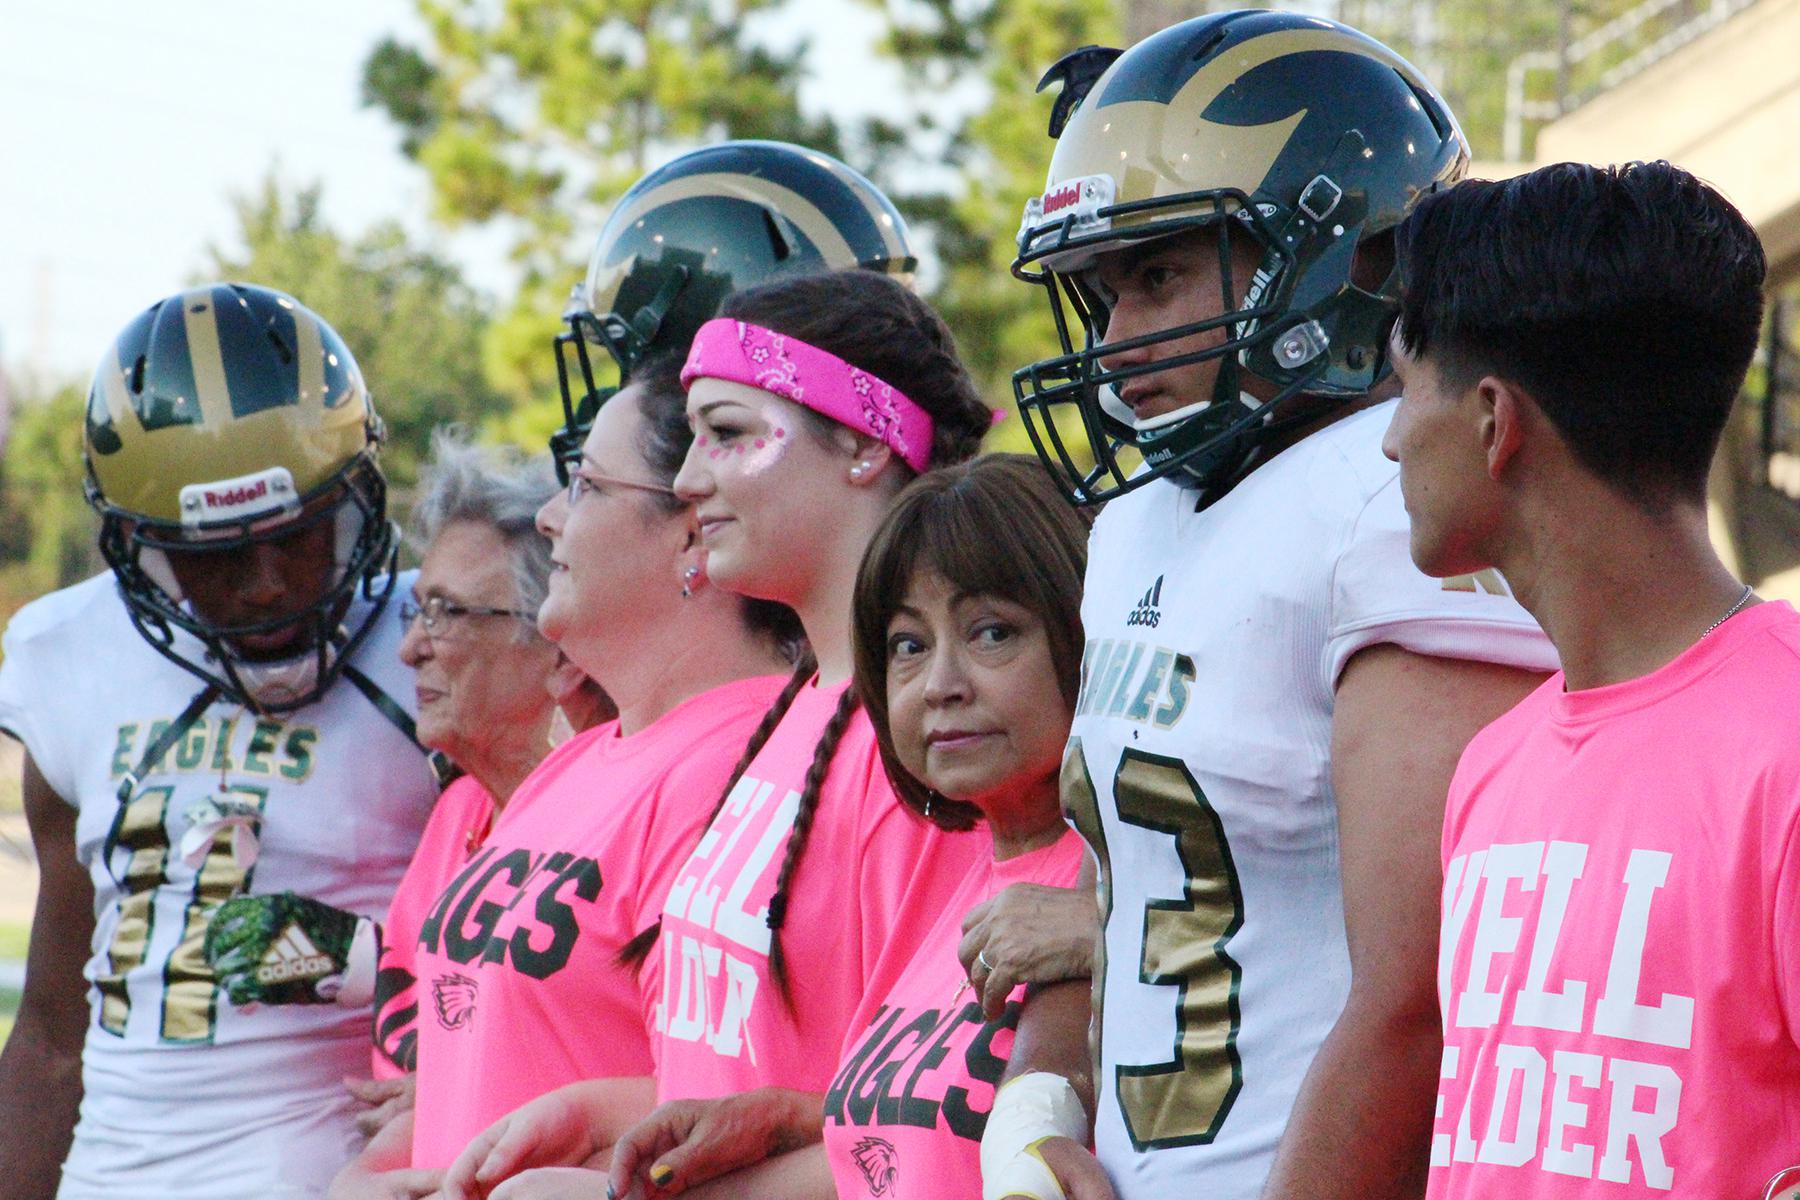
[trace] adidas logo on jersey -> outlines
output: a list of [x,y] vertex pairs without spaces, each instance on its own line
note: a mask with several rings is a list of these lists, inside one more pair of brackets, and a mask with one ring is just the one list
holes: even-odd
[[259,983],[270,984],[299,979],[310,979],[329,974],[335,969],[335,963],[330,957],[322,953],[299,925],[291,924],[269,948],[255,972]]
[[1163,583],[1163,576],[1159,575],[1129,615],[1126,622],[1127,627],[1141,626],[1155,629],[1160,624],[1160,594]]

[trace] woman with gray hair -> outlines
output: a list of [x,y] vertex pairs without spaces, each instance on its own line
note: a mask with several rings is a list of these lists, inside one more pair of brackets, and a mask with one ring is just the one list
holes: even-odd
[[612,715],[604,695],[536,629],[552,566],[549,541],[535,527],[535,513],[558,490],[547,459],[528,460],[510,448],[473,445],[459,429],[436,433],[419,500],[412,513],[410,541],[421,551],[422,563],[411,597],[400,604],[400,618],[408,625],[400,656],[415,669],[419,739],[479,780],[500,807],[545,754],[557,704],[565,705],[571,725],[582,729]]
[[[549,541],[535,526],[536,511],[558,490],[547,460],[529,460],[516,450],[473,445],[461,430],[436,434],[412,520],[411,540],[423,561],[398,612],[405,629],[399,656],[415,670],[417,739],[452,762],[462,773],[443,790],[383,923],[291,894],[239,898],[235,924],[250,932],[208,952],[235,1002],[245,992],[262,1003],[333,1002],[354,1007],[374,1001],[373,1081],[346,1081],[351,1094],[370,1108],[358,1121],[369,1134],[387,1126],[409,1137],[420,1014],[444,1016],[449,991],[433,987],[419,958],[437,946],[444,915],[433,911],[441,892],[480,854],[499,814],[551,749],[549,734],[560,702],[580,729],[613,716],[607,697],[535,627],[552,567]],[[331,956],[343,965],[328,987],[280,988],[263,984],[276,937],[291,940],[297,927],[312,942],[314,957]],[[388,1179],[385,1196],[419,1194],[436,1186],[429,1173],[418,1173],[414,1190],[405,1178]],[[357,1194],[354,1178],[333,1184],[333,1195]]]
[[406,630],[399,654],[416,671],[417,737],[463,772],[442,793],[382,928],[379,970],[375,978],[373,1080],[349,1085],[352,1094],[371,1108],[361,1119],[365,1132],[374,1132],[412,1107],[418,1018],[431,1001],[420,993],[415,955],[432,903],[481,846],[512,794],[549,751],[554,726],[585,728],[614,715],[606,695],[537,631],[535,619],[552,569],[549,542],[535,527],[535,513],[558,488],[547,458],[528,459],[514,448],[476,445],[458,428],[437,431],[410,521],[408,541],[421,557],[421,568],[398,612]]
[[[442,844],[441,888],[418,911],[406,975],[414,976],[410,1052],[418,1073],[416,1108],[383,1130],[333,1184],[332,1198],[421,1196],[466,1146],[503,1115],[557,1087],[583,1080],[606,1099],[606,1123],[589,1138],[631,1125],[651,1107],[655,1093],[649,1032],[661,994],[662,958],[643,964],[625,952],[656,920],[747,740],[784,684],[799,628],[793,612],[710,587],[692,513],[671,485],[692,441],[676,359],[651,359],[599,409],[577,460],[569,463],[569,486],[538,510],[538,527],[550,540],[553,566],[537,626],[617,701],[618,718],[570,737],[533,770],[475,848]],[[421,728],[446,689],[443,646],[419,663]],[[514,619],[492,593],[456,593],[464,622],[501,627]],[[500,574],[500,553],[476,548],[460,583],[478,579],[475,563]],[[408,1027],[401,1011],[382,1012],[376,1040]],[[421,574],[419,604],[427,604],[435,577]]]

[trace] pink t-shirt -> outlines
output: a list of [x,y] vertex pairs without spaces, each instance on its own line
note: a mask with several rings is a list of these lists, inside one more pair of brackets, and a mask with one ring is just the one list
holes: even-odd
[[749,736],[784,681],[771,677],[735,682],[691,698],[640,732],[622,739],[615,721],[578,735],[552,752],[515,792],[484,843],[446,885],[420,924],[415,951],[420,1005],[413,1166],[446,1167],[476,1134],[509,1111],[553,1089],[581,1079],[650,1075],[652,1064],[647,1028],[658,984],[654,955],[640,973],[615,963],[621,947],[653,922],[676,869],[686,860]]
[[986,850],[980,839],[947,835],[899,805],[885,777],[867,716],[858,710],[846,728],[822,788],[811,835],[789,888],[787,918],[780,935],[793,1002],[787,1004],[769,968],[768,908],[814,750],[846,685],[802,690],[666,893],[660,950],[663,991],[656,1027],[658,1101],[724,1095],[767,1085],[823,1092],[831,1079],[846,1032],[884,952],[910,956],[944,905]]
[[1754,1200],[1777,1170],[1800,1162],[1800,617],[1785,603],[1765,603],[1735,617],[1658,672],[1613,686],[1565,694],[1560,673],[1475,738],[1462,758],[1448,801],[1439,987],[1446,1037],[1431,1157],[1430,1198],[1592,1198],[1676,1195]]
[[[1023,882],[1062,887],[1074,886],[1082,858],[1082,841],[1070,830],[1053,844],[1006,861],[978,865],[942,909],[928,934],[890,987],[865,1001],[844,1048],[838,1075],[824,1096],[824,1142],[840,1200],[935,1200],[980,1196],[979,1146],[996,1086],[1007,1064],[1024,997],[1024,985],[1014,990],[1000,1020],[984,1021],[978,998],[971,992],[956,953],[965,913],[1010,885]],[[985,831],[964,835],[991,853],[991,839]]]
[[372,1071],[375,1078],[394,1078],[416,1070],[419,1004],[416,961],[417,935],[429,909],[487,832],[494,813],[493,797],[473,776],[463,775],[447,786],[438,798],[419,843],[391,903],[382,931],[382,945],[374,993]]

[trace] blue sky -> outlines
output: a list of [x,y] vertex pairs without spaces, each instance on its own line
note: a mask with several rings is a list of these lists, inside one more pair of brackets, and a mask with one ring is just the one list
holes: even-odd
[[[424,178],[402,156],[385,116],[357,107],[360,65],[370,46],[390,32],[409,38],[419,29],[408,0],[316,0],[301,6],[262,0],[0,0],[0,364],[16,377],[36,371],[56,379],[83,378],[113,334],[143,306],[181,287],[201,267],[208,244],[231,245],[235,233],[229,198],[253,191],[273,165],[287,183],[324,182],[326,219],[348,233],[390,216],[461,263],[478,285],[497,293],[509,285],[499,237],[431,229]],[[820,72],[804,92],[809,103],[869,104],[867,41],[874,18],[855,0],[802,0],[821,19],[810,23]]]

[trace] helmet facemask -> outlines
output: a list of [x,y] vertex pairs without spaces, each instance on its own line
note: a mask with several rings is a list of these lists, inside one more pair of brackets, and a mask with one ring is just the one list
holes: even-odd
[[[691,151],[645,175],[618,199],[597,238],[585,280],[575,288],[564,314],[565,329],[554,340],[565,422],[550,444],[563,483],[599,408],[655,353],[685,354],[694,332],[716,313],[728,295],[783,278],[858,267],[906,277],[917,266],[902,217],[874,185],[846,165],[818,151],[777,142],[729,141]],[[616,387],[602,383],[606,368],[595,360],[602,348],[616,367]]]
[[[596,314],[584,308],[585,286],[577,285],[564,312],[565,330],[554,338],[560,397],[566,421],[551,437],[550,448],[559,483],[566,487],[598,408],[615,394],[655,345],[656,337],[689,276],[687,268],[674,267],[654,298],[629,319],[615,312]],[[619,385],[601,385],[596,374],[593,347],[603,348],[616,366]]]
[[[381,613],[394,587],[398,541],[385,513],[385,483],[371,456],[364,455],[338,476],[293,504],[236,519],[179,527],[147,522],[106,504],[90,481],[89,495],[102,517],[100,549],[115,573],[134,625],[154,649],[199,678],[259,712],[286,712],[309,704],[324,694]],[[258,621],[219,625],[199,613],[184,593],[170,556],[186,553],[227,554],[261,543],[286,540],[328,521],[332,527],[332,554],[326,586],[317,598],[297,611]],[[241,639],[298,627],[297,652],[272,659],[251,658],[237,647]],[[353,625],[345,623],[358,593],[369,607]],[[198,657],[177,637],[177,629],[201,643]]]
[[[1021,231],[1020,242],[1034,249],[1015,264],[1015,276],[1045,288],[1063,353],[1014,373],[1015,397],[1035,448],[1079,504],[1099,503],[1166,475],[1206,490],[1232,479],[1256,456],[1262,441],[1285,428],[1296,398],[1315,390],[1328,365],[1323,337],[1310,322],[1288,313],[1296,261],[1269,217],[1238,190],[1218,190],[1099,208],[1087,216],[1090,225],[1120,216],[1140,217],[1127,239],[1106,228],[1083,233],[1079,213]],[[1207,231],[1218,260],[1218,313],[1203,319],[1112,342],[1106,341],[1111,302],[1092,265],[1099,254],[1196,231]],[[1117,387],[1130,379],[1206,362],[1219,365],[1210,392],[1169,413],[1140,419],[1118,398]],[[1107,367],[1103,361],[1149,346],[1161,346],[1220,331],[1226,336],[1214,344],[1147,362]],[[1070,446],[1058,417],[1074,406],[1086,445]],[[1248,279],[1234,260],[1234,240],[1251,242],[1258,260]],[[1281,371],[1257,370],[1259,357],[1289,362]]]
[[[1050,125],[1055,143],[1044,192],[1027,203],[1013,273],[1046,288],[1062,353],[1015,373],[1015,393],[1039,453],[1078,503],[1097,503],[1162,477],[1199,489],[1201,505],[1216,499],[1302,425],[1364,398],[1387,374],[1386,335],[1399,305],[1391,233],[1417,196],[1456,181],[1467,166],[1467,145],[1448,110],[1415,69],[1385,46],[1345,26],[1300,14],[1246,10],[1202,16],[1167,27],[1122,53],[1083,50],[1053,67],[1044,79],[1064,85]],[[1228,277],[1230,242],[1246,238],[1257,251],[1250,279],[1225,292],[1217,317],[1108,344],[1106,304],[1079,277],[1096,255],[1198,228],[1212,228],[1218,239],[1221,278]],[[1186,407],[1152,420],[1122,419],[1110,389],[1139,375],[1217,360],[1217,380],[1188,382],[1209,395],[1179,396]],[[1191,353],[1162,346],[1163,361],[1118,367],[1118,355],[1212,330],[1222,341]],[[1056,423],[1072,403],[1081,419]]]

